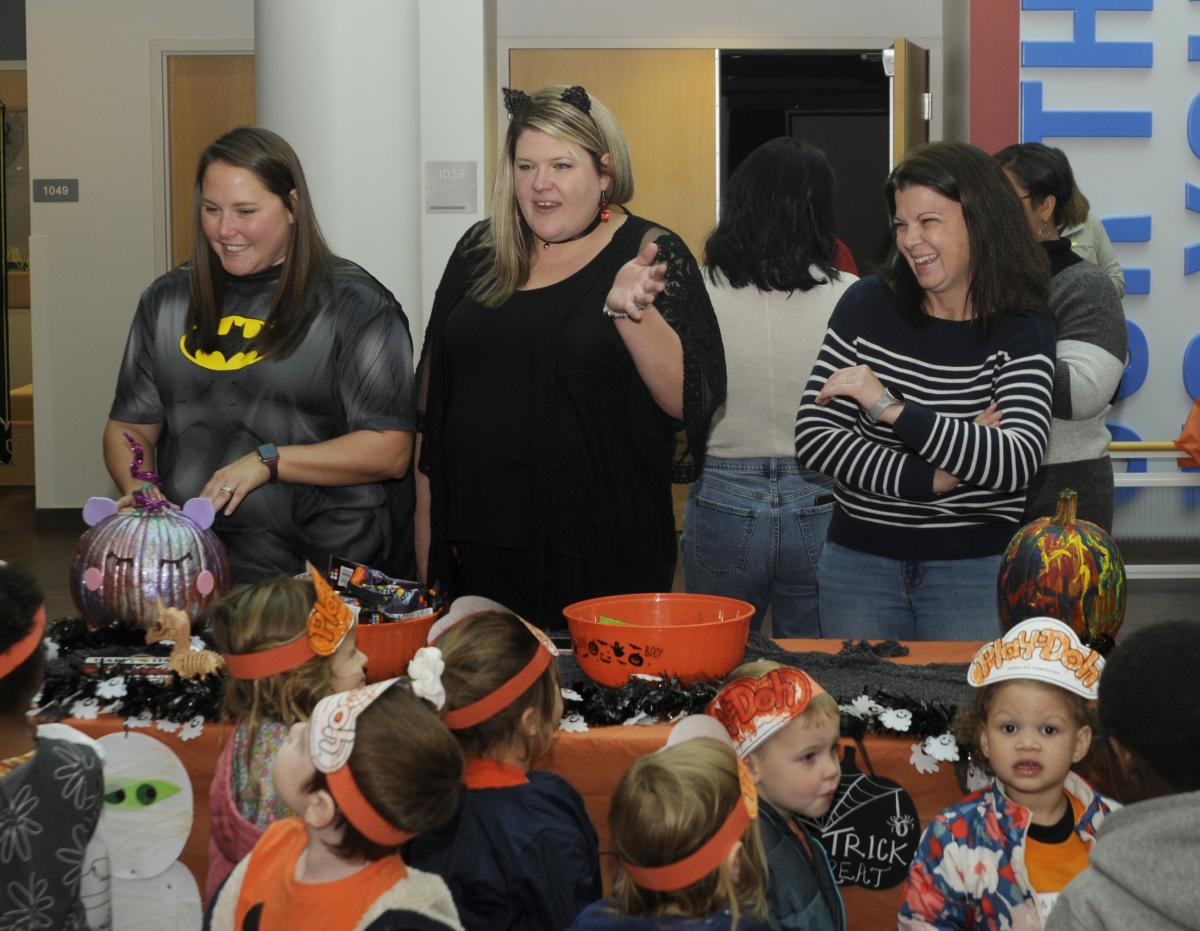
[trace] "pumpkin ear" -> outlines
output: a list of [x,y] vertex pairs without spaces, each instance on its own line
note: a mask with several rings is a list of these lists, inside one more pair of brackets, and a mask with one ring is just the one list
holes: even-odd
[[116,502],[111,499],[103,497],[90,497],[83,508],[82,515],[85,522],[88,526],[94,526],[103,520],[117,513],[118,509]]
[[184,505],[182,509],[183,514],[194,522],[203,530],[210,528],[215,520],[215,511],[211,501],[202,497],[196,497],[188,500]]

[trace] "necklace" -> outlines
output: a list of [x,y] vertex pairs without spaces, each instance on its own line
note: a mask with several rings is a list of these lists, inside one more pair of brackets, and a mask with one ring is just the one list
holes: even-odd
[[576,235],[555,241],[543,240],[543,248],[548,249],[553,245],[564,244],[584,238],[596,229],[603,220],[599,211],[589,225],[582,231]]

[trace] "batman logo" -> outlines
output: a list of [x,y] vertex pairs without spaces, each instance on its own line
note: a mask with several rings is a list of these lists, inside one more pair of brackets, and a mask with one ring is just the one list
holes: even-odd
[[208,353],[198,348],[193,351],[188,345],[189,333],[180,337],[180,350],[189,361],[203,368],[214,371],[238,371],[264,359],[254,348],[249,348],[249,344],[260,332],[264,324],[261,320],[233,315],[221,317],[218,327],[218,348]]

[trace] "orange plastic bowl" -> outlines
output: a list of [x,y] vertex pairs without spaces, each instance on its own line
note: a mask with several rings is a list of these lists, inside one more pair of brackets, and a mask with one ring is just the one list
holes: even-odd
[[724,678],[743,657],[754,607],[746,602],[721,596],[674,593],[649,593],[593,598],[564,607],[576,659],[584,673],[599,684],[615,688],[624,685],[632,674],[674,675],[686,683]]
[[436,612],[427,616],[414,619],[376,624],[362,624],[356,626],[357,647],[367,656],[367,682],[374,682],[406,674],[407,665],[419,648],[425,646],[429,632],[440,614]]

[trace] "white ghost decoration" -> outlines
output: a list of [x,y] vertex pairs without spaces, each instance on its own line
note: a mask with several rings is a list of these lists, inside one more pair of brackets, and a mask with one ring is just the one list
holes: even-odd
[[923,751],[936,760],[943,762],[955,762],[960,758],[956,741],[952,733],[946,732],[938,736],[926,738],[923,744]]
[[906,709],[896,709],[884,708],[879,717],[880,723],[886,728],[900,732],[906,732],[910,729],[912,722],[912,712]]

